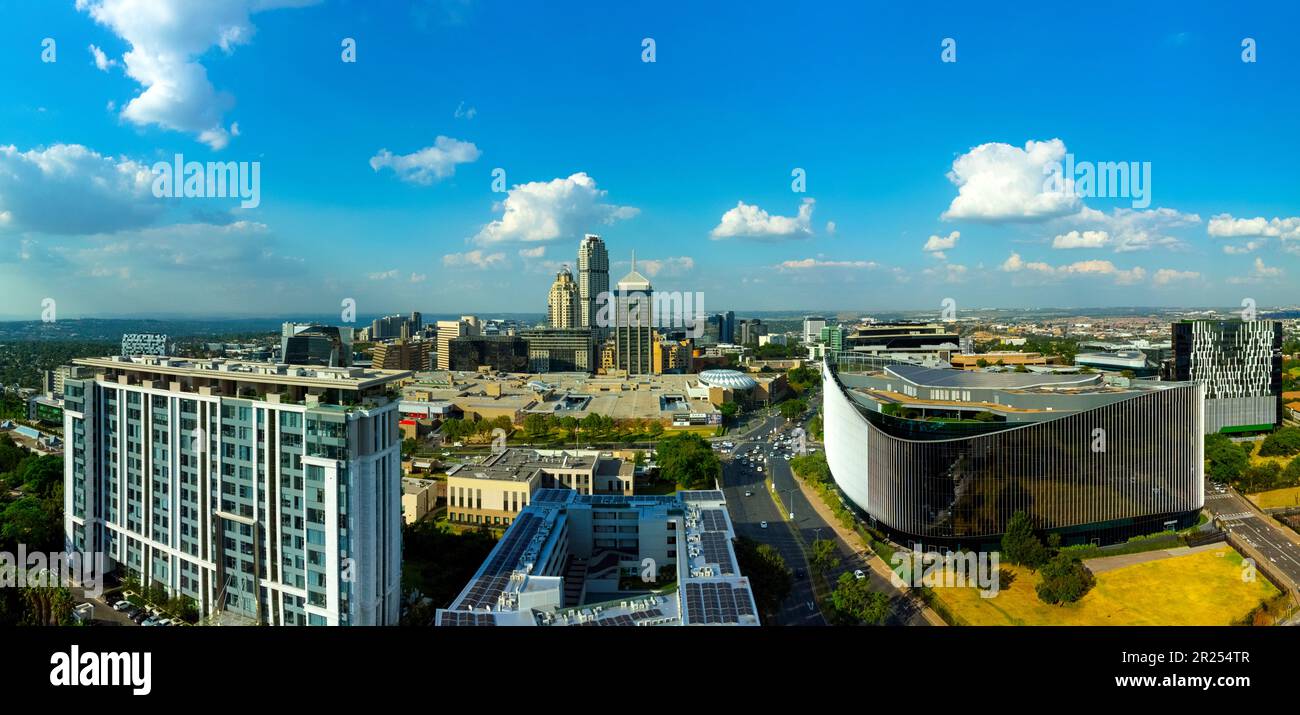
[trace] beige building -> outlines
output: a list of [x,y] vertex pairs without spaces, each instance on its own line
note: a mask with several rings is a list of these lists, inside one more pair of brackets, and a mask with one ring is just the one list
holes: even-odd
[[489,456],[480,464],[459,465],[448,472],[447,483],[448,520],[458,524],[503,528],[509,525],[531,501],[532,495],[539,489],[569,488],[583,495],[633,495],[634,466],[631,456],[621,457],[615,453],[590,450],[548,450],[508,449]]
[[478,324],[475,318],[469,316],[453,321],[437,321],[437,351],[436,368],[442,370],[450,369],[450,342],[454,339],[478,334]]
[[405,524],[413,524],[426,516],[428,512],[436,507],[437,481],[428,479],[403,478],[402,515]]
[[1037,352],[996,351],[987,353],[969,354],[953,354],[950,358],[950,364],[956,368],[968,370],[975,370],[980,368],[980,361],[984,361],[987,366],[1046,365],[1052,363],[1049,358]]
[[551,328],[572,329],[580,326],[578,285],[574,280],[568,266],[564,266],[557,274],[548,296],[548,321]]
[[372,364],[374,368],[381,369],[425,371],[433,369],[433,344],[426,341],[418,341],[398,340],[391,343],[382,343],[373,347]]
[[676,372],[687,373],[691,372],[693,346],[692,341],[688,339],[679,341],[665,340],[656,340],[654,344],[653,361],[653,373],[660,374]]

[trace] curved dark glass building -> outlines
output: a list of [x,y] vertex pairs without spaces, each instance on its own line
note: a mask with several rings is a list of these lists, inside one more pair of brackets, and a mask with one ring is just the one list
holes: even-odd
[[824,362],[824,436],[828,463],[839,489],[869,520],[903,542],[975,547],[998,541],[1013,513],[1025,510],[1038,528],[1060,533],[1065,544],[1116,541],[1138,534],[1191,525],[1203,504],[1202,387],[1194,383],[1110,381],[1098,374],[992,373],[930,368],[875,359],[860,360],[842,353]]

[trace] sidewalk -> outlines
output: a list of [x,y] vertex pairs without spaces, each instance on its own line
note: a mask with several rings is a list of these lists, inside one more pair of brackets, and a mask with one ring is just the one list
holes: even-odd
[[[888,564],[866,544],[856,531],[843,527],[835,517],[832,511],[817,492],[806,484],[805,480],[797,475],[791,470],[794,480],[807,500],[822,519],[834,530],[838,537],[856,551],[865,552],[871,555],[867,560],[869,567],[888,582],[892,583],[893,573]],[[948,625],[939,615],[928,606],[916,599],[924,619],[932,625],[939,626]],[[910,587],[900,586],[898,590],[909,597]]]

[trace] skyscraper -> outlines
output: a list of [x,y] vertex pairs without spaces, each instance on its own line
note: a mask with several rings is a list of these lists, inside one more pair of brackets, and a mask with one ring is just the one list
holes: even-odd
[[614,299],[613,324],[615,343],[615,369],[626,370],[628,374],[652,374],[654,333],[653,316],[653,289],[648,279],[636,271],[634,252],[631,271],[618,282]]
[[451,354],[450,343],[453,339],[475,335],[479,334],[476,320],[473,325],[463,317],[459,320],[441,320],[436,322],[437,334],[437,343],[436,368],[440,370],[451,370]]
[[1173,380],[1200,382],[1205,388],[1205,429],[1206,433],[1265,431],[1281,424],[1283,414],[1281,397],[1283,332],[1281,322],[1269,320],[1189,320],[1172,324],[1173,364]]
[[599,295],[609,291],[609,260],[605,244],[599,236],[592,234],[587,234],[580,245],[578,259],[579,327],[597,328],[599,335],[604,336],[604,330],[597,325],[596,316],[599,309]]
[[548,323],[551,328],[564,329],[570,329],[582,326],[579,314],[579,293],[578,288],[567,265],[557,274],[548,297]]
[[107,566],[147,587],[160,583],[170,595],[193,598],[201,616],[220,616],[217,620],[274,625],[396,625],[400,607],[402,497],[398,404],[389,391],[407,372],[138,356],[78,359],[65,384],[64,526],[66,550],[83,554],[105,553]]

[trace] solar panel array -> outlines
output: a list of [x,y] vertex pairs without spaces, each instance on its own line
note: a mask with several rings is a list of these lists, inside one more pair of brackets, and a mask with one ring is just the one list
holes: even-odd
[[681,499],[686,502],[701,501],[721,501],[724,499],[722,491],[712,490],[710,491],[685,491],[680,493]]
[[498,575],[494,576],[483,576],[475,579],[465,596],[460,602],[459,606],[463,608],[496,606],[499,597],[503,592],[509,580],[509,575]]
[[530,499],[530,503],[537,504],[566,504],[573,494],[573,491],[568,489],[544,488],[536,491]]
[[727,532],[727,521],[722,509],[705,509],[701,511],[701,522],[704,531],[711,532]]
[[459,611],[444,611],[439,622],[440,626],[497,626],[496,621],[495,614],[487,613],[474,613]]
[[736,586],[726,583],[709,583],[687,583],[685,588],[686,596],[686,607],[692,623],[717,624],[739,624],[741,616],[755,616],[748,588],[744,586]]
[[736,575],[736,568],[729,547],[727,534],[719,532],[703,532],[701,536],[701,545],[703,557],[707,563],[717,563],[723,575]]
[[526,511],[519,515],[494,552],[483,573],[484,576],[494,576],[513,571],[522,555],[542,524],[543,519]]
[[640,611],[629,614],[621,614],[614,616],[610,616],[583,623],[584,626],[634,626],[639,621],[664,617],[664,613],[659,608],[655,608],[644,611]]

